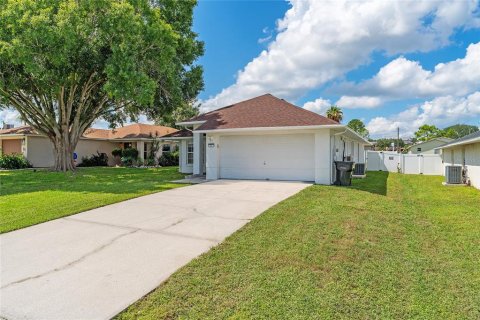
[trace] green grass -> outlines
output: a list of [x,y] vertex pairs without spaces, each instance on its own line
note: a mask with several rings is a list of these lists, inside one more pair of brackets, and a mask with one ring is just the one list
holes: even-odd
[[178,167],[166,167],[155,169],[120,168],[79,168],[75,174],[53,172],[45,170],[38,170],[0,171],[0,233],[6,232],[77,213],[132,198],[181,186],[170,182],[184,177],[178,171]]
[[162,285],[119,315],[119,319],[398,319],[480,319],[480,191],[470,188],[441,186],[442,177],[419,176],[369,172],[366,180],[355,180],[353,187],[312,186],[270,209],[230,237],[223,243],[179,270]]

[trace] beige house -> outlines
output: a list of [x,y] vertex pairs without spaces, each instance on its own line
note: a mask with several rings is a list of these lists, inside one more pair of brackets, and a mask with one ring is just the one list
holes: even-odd
[[430,140],[418,143],[413,145],[409,147],[409,149],[408,153],[413,154],[440,154],[441,150],[442,149],[438,149],[438,148],[447,144],[453,141],[453,139],[442,137],[438,137],[440,138],[434,138]]
[[[130,147],[136,148],[139,152],[139,157],[143,159],[147,158],[151,150],[154,139],[178,131],[170,127],[136,123],[111,130],[91,128],[86,131],[79,141],[75,150],[75,157],[78,165],[81,161],[82,157],[88,157],[98,152],[107,154],[109,161],[109,165],[116,165],[115,160],[111,153],[114,149]],[[0,130],[0,150],[1,154],[11,154],[15,153],[24,155],[33,167],[50,167],[54,165],[54,158],[53,145],[47,137],[39,134],[32,128],[28,126]],[[175,150],[176,144],[170,141],[161,142],[157,157],[163,152],[169,152]]]

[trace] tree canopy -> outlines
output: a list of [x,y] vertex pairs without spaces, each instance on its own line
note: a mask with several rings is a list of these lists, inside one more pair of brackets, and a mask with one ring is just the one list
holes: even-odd
[[97,118],[102,118],[114,125],[121,123],[128,118],[135,120],[141,113],[152,119],[159,118],[174,111],[176,107],[193,103],[198,93],[203,88],[202,67],[195,64],[196,59],[203,54],[203,45],[191,29],[195,0],[86,0],[80,1],[58,0],[20,0],[14,1],[0,0],[0,108],[16,108],[23,120],[52,141],[55,151],[55,169],[60,170],[73,170],[73,152],[80,136]]
[[436,126],[432,125],[425,124],[420,127],[414,134],[415,140],[420,141],[427,141],[439,137],[445,137],[453,139],[457,139],[472,133],[479,131],[479,128],[476,126],[462,124],[458,124],[441,129],[437,128]]
[[414,134],[414,136],[417,141],[427,141],[434,138],[442,136],[443,131],[433,125],[423,124]]
[[443,136],[454,139],[458,139],[465,136],[475,132],[479,131],[479,128],[477,126],[462,124],[455,124],[457,125],[450,126],[443,129]]
[[365,126],[365,124],[359,119],[353,119],[346,125],[350,128],[356,132],[363,137],[368,139],[369,135],[369,132]]
[[384,151],[389,149],[392,145],[392,142],[396,147],[398,143],[400,147],[401,148],[405,147],[405,142],[401,139],[399,140],[391,138],[384,138],[376,140],[376,149]]
[[340,123],[343,119],[343,111],[337,106],[333,105],[327,110],[326,114],[328,118],[335,121]]

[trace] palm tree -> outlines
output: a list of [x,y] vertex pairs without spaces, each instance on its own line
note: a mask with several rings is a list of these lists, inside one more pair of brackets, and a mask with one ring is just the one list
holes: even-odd
[[342,110],[338,107],[334,105],[333,105],[327,110],[326,114],[328,118],[335,121],[340,123],[341,122],[343,118],[343,114]]

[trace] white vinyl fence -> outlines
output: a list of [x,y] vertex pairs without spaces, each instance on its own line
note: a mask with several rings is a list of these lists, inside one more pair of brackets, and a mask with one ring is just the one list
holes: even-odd
[[443,175],[443,165],[441,156],[437,154],[401,154],[390,152],[367,151],[367,171],[379,171],[398,172],[406,174]]

